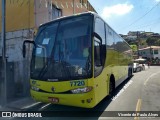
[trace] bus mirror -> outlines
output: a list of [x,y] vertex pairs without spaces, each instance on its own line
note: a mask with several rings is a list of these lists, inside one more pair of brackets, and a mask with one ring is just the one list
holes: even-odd
[[23,44],[23,58],[25,58],[26,54],[26,46],[27,45]]
[[23,58],[25,58],[26,54],[26,44],[25,46],[26,43],[33,44],[36,48],[36,46],[35,42],[29,39],[27,41],[26,39],[23,43],[23,48],[22,52],[23,54]]

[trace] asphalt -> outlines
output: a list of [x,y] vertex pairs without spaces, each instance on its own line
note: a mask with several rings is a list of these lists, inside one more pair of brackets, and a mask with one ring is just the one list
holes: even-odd
[[[28,97],[24,98],[11,102],[6,105],[2,107],[1,105],[0,107],[0,111],[9,111],[13,110],[11,111],[18,110],[16,111],[21,110],[22,110],[30,108],[39,104],[43,104],[40,102],[38,102],[34,101],[31,97]],[[135,77],[130,80],[132,81],[128,80],[127,79],[128,84],[126,83],[122,83],[125,85],[129,85],[133,83],[134,84],[133,80],[134,81],[135,81],[140,78],[142,77],[140,76],[135,76]],[[129,92],[127,92],[128,94],[126,96],[130,97],[132,94],[129,93],[133,92],[132,93],[135,91],[126,90]],[[145,66],[145,70],[143,71],[141,72],[143,72],[147,71],[148,67],[149,66]],[[121,90],[120,91],[121,93],[124,88],[122,86],[122,88],[120,87],[117,91],[120,89],[123,89]],[[122,98],[124,102],[125,104],[126,102],[124,101],[128,99],[124,99]],[[136,84],[134,87],[133,89],[136,89]],[[147,75],[149,74],[147,73],[148,74],[143,76],[148,77]],[[142,74],[140,73],[133,73],[136,74]],[[125,111],[124,107],[122,107],[124,108],[119,110],[123,110],[124,109]],[[115,102],[115,100],[111,100],[114,102]],[[136,90],[135,92],[134,94],[136,94]],[[115,96],[116,98],[115,99],[118,97],[116,96]],[[120,92],[119,96],[121,94]],[[131,101],[132,103],[134,102],[132,101]],[[146,74],[145,72],[144,74]],[[116,94],[118,94],[117,92]],[[133,108],[132,110],[134,110]]]
[[4,106],[0,106],[0,111],[18,111],[23,110],[30,106],[31,108],[31,106],[39,104],[41,102],[37,102],[32,99],[33,98],[27,97],[25,98],[24,98],[11,102]]
[[[132,78],[128,79],[119,86],[116,90],[113,96],[109,98],[107,97],[94,108],[91,110],[103,111],[98,117],[86,118],[68,118],[69,120],[71,119],[75,120],[80,119],[84,119],[89,120],[87,119],[95,120],[99,119],[106,120],[152,120],[150,119],[156,120],[160,120],[160,117],[151,118],[147,117],[104,117],[106,113],[104,112],[109,111],[149,111],[153,112],[156,111],[160,111],[160,67],[156,66],[152,66],[148,69],[147,65],[146,67],[147,68],[143,71],[135,73],[134,74]],[[53,111],[53,112],[58,110],[63,111],[69,111],[67,110],[74,111],[82,110],[84,109],[74,107],[57,105],[48,104],[37,102],[30,98],[25,98],[20,100],[13,102],[9,104],[5,107],[0,107],[0,111],[13,111],[17,110],[17,111],[21,110],[46,111]],[[38,118],[38,120],[64,120],[63,116],[62,114],[62,118],[57,117],[51,118]],[[25,119],[28,120],[36,120],[36,118],[31,118],[33,119]]]

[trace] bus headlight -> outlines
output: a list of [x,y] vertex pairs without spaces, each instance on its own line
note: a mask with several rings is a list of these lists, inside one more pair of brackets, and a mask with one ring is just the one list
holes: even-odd
[[31,89],[35,91],[39,91],[39,88],[35,86],[32,86]]
[[84,88],[78,88],[70,91],[74,94],[83,93],[91,92],[90,91],[94,88],[90,87],[86,87]]

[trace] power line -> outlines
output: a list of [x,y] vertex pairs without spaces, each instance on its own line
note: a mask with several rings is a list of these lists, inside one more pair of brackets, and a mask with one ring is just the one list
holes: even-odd
[[125,29],[131,26],[136,23],[143,18],[148,14],[160,4],[160,2],[159,2],[155,5],[148,11],[143,15],[130,24],[127,26],[122,29]]
[[153,20],[149,22],[151,24],[144,24],[135,26],[133,27],[139,28],[143,27],[142,28],[146,27],[159,23],[160,19],[160,16],[159,18],[153,21]]

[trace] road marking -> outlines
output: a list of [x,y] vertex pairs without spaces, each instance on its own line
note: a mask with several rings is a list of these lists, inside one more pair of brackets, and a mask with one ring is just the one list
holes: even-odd
[[136,108],[136,111],[140,111],[141,107],[141,101],[143,100],[139,99],[138,100]]
[[147,80],[146,78],[146,82],[145,80],[144,84],[146,87],[147,83],[151,77],[152,77],[160,73],[160,72],[156,72],[158,73],[154,73],[149,76]]
[[42,102],[37,102],[35,103],[24,107],[21,109],[27,109],[31,107],[35,106],[41,103]]
[[49,103],[45,105],[40,108],[39,110],[42,111],[42,110],[52,104],[50,103]]
[[[136,113],[140,111],[141,109],[141,105],[142,99],[138,99],[138,101],[136,107]],[[137,116],[133,118],[135,119],[133,120],[139,120],[139,117]]]

